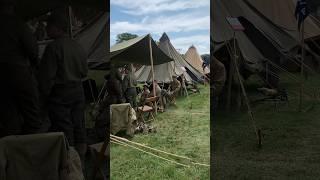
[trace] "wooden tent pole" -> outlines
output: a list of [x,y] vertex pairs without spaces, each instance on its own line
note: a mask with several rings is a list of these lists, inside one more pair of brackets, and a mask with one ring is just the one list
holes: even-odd
[[[234,65],[239,81],[241,90],[245,99],[245,102],[248,109],[248,113],[252,122],[253,127],[256,135],[257,137],[258,142],[258,146],[260,149],[262,145],[261,130],[257,128],[256,122],[254,117],[253,112],[250,105],[248,96],[247,95],[243,82],[241,78],[240,72],[237,63],[237,57],[236,44],[236,40],[234,40]],[[235,32],[234,33],[235,35]]]
[[300,33],[300,37],[301,43],[300,41],[301,49],[301,69],[300,73],[301,79],[300,86],[300,90],[299,107],[299,112],[303,111],[302,110],[303,92],[304,81],[303,83],[304,79],[304,67],[303,67],[305,56],[304,39],[304,22],[302,22],[302,27]]
[[[155,84],[154,80],[155,82],[154,68],[153,53],[151,39],[151,35],[149,35],[149,42],[150,58],[151,65],[152,77],[153,90],[153,94],[154,98],[156,95]],[[155,111],[157,115],[157,103],[155,103]]]
[[68,6],[68,12],[69,26],[69,35],[72,40],[73,38],[73,28],[72,25],[73,27],[72,23],[73,25],[72,16],[72,7],[70,6]]
[[[228,83],[227,96],[227,101],[226,108],[227,106],[227,111],[230,111],[231,109],[231,98],[232,94],[231,96],[232,90],[231,91],[232,87],[233,80],[234,66],[234,60],[231,60],[236,56],[231,57],[232,56],[230,53],[230,58],[229,71]],[[234,45],[236,40],[235,41],[236,36],[235,31],[233,35]]]

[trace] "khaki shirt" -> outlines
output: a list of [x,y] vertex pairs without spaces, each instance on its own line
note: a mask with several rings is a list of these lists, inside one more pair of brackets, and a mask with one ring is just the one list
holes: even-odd
[[181,86],[181,83],[175,78],[173,78],[173,82],[171,84],[171,88],[173,92],[175,92],[179,90],[180,90]]
[[135,75],[133,73],[129,72],[128,74],[124,76],[123,83],[123,90],[125,93],[127,89],[131,88],[135,88],[137,85],[137,83]]

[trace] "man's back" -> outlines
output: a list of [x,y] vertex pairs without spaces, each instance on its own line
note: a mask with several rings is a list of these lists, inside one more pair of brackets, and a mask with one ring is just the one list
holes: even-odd
[[41,90],[47,93],[49,92],[53,85],[64,85],[72,83],[76,83],[81,82],[82,78],[86,77],[88,71],[87,62],[87,56],[80,44],[73,40],[67,37],[63,37],[58,39],[51,43],[47,46],[42,59],[39,72],[39,82]]
[[50,53],[55,53],[57,66],[56,81],[57,84],[62,84],[70,82],[77,82],[81,81],[82,78],[86,77],[87,71],[88,73],[87,63],[86,58],[87,60],[87,56],[82,47],[75,41],[69,38],[60,38],[62,39],[57,39],[57,40],[48,45],[48,46],[46,50],[51,52],[46,52],[50,55],[55,55]]

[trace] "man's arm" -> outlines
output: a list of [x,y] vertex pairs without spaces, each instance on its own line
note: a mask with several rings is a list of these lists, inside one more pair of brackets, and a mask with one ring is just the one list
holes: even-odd
[[82,58],[82,63],[81,67],[82,67],[81,71],[81,75],[82,77],[80,78],[84,78],[87,77],[88,71],[87,56],[87,54],[86,54],[84,49],[82,48],[81,47],[82,51],[78,53],[82,53],[83,59]]
[[21,41],[23,45],[24,50],[30,61],[31,65],[37,67],[39,64],[39,52],[36,38],[35,38],[30,29],[26,24],[22,24],[21,31]]
[[126,75],[123,80],[122,83],[122,88],[124,94],[129,86],[128,83],[129,85],[129,80],[127,75]]

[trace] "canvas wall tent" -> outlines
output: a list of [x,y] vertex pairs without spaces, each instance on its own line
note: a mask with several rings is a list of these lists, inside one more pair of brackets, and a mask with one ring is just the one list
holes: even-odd
[[160,38],[159,47],[165,53],[174,60],[175,66],[178,67],[177,69],[185,68],[187,73],[185,75],[186,78],[189,79],[189,77],[194,81],[198,82],[202,82],[203,81],[202,74],[199,72],[189,64],[188,63],[174,47],[171,43],[169,38],[166,33],[163,33],[162,37]]
[[[271,15],[279,2],[281,5],[286,0],[282,1],[256,0],[233,0],[231,4],[229,0],[214,0],[213,3],[212,27],[213,31],[212,41],[214,45],[212,50],[214,55],[226,65],[228,76],[228,80],[227,84],[229,85],[229,77],[234,76],[230,72],[229,65],[225,63],[226,56],[229,61],[233,59],[233,41],[235,36],[236,48],[240,50],[240,56],[238,59],[241,73],[243,77],[244,72],[243,69],[247,70],[251,67],[266,80],[266,77],[274,77],[272,85],[277,83],[278,79],[276,75],[278,71],[275,70],[275,66],[267,66],[271,69],[267,69],[266,62],[275,64],[278,66],[283,63],[288,59],[293,57],[298,53],[293,51],[299,47],[299,41],[286,30],[275,23],[251,4],[250,2],[256,3],[260,1],[269,5],[263,6],[264,10],[268,9]],[[236,32],[234,37],[234,32],[226,21],[226,17],[237,17],[246,30],[237,32]],[[230,90],[236,89],[237,85],[234,86],[226,87],[226,90],[232,89]],[[238,97],[238,91],[237,94],[231,97]],[[311,38],[314,37],[310,35],[307,37]],[[267,3],[275,2],[271,5]],[[290,14],[292,18],[294,13]],[[287,61],[289,63],[294,63],[291,61]],[[230,48],[231,52],[226,49]],[[283,9],[283,13],[287,13]],[[279,14],[276,16],[283,16]],[[295,26],[297,29],[297,22]]]
[[203,74],[204,75],[210,73],[210,71],[207,67],[203,69],[203,62],[204,62],[198,52],[195,46],[192,45],[185,54],[184,57],[187,62],[193,67]]
[[152,52],[154,65],[157,65],[172,61],[173,59],[165,54],[157,45],[153,39],[152,39],[150,34],[147,35],[138,37],[118,44],[116,44],[110,48],[110,58],[111,62],[115,63],[126,64],[132,64],[151,65],[150,56],[149,40],[151,39]]
[[[173,79],[172,78],[173,75],[177,76],[181,76],[183,74],[185,77],[187,82],[191,82],[193,81],[191,77],[189,75],[184,68],[182,68],[179,66],[173,61],[170,62],[158,65],[155,65],[154,68],[155,80],[160,83],[168,83],[172,82]],[[152,82],[152,75],[151,66],[143,65],[140,69],[136,71],[135,76],[137,77],[137,81],[142,83],[145,82]]]
[[[271,2],[263,0],[254,1],[248,0],[234,0],[232,4],[225,0],[215,0],[213,5],[214,9],[214,16],[213,23],[214,35],[213,40],[215,45],[214,52],[225,45],[223,44],[233,39],[233,33],[226,21],[225,18],[230,16],[235,17],[240,17],[240,22],[246,26],[246,32],[236,32],[236,38],[242,54],[245,60],[254,64],[258,64],[267,59],[270,61],[274,61],[276,59],[286,59],[291,58],[297,53],[292,51],[293,50],[299,48],[299,41],[289,31],[273,22],[271,18],[269,19],[266,17],[277,17],[283,15],[271,15],[275,11],[272,9],[277,9],[276,5],[287,7],[289,7],[293,5],[292,1],[284,0],[286,1],[269,1]],[[307,37],[311,38],[317,36],[320,31],[315,31],[316,28],[312,22],[305,26],[310,27],[308,31]],[[269,5],[264,6],[263,10],[269,13],[270,15],[265,15],[252,5],[251,2],[258,4],[257,2],[265,3]],[[292,18],[294,13],[285,15],[288,19],[288,23]],[[286,21],[286,19],[277,18],[282,21]],[[271,55],[271,58],[267,57]],[[281,9],[277,10],[280,12]],[[295,25],[296,29],[297,25]]]
[[[211,16],[213,22],[211,23],[213,31],[212,41],[213,45],[213,50],[212,54],[216,54],[220,50],[222,49],[226,51],[227,48],[222,47],[226,47],[227,43],[232,43],[233,37],[235,34],[235,39],[237,40],[237,43],[244,61],[243,65],[249,69],[253,69],[256,71],[260,71],[263,69],[262,62],[266,59],[258,49],[255,44],[252,43],[245,33],[240,31],[234,34],[233,30],[231,29],[230,25],[226,22],[226,17],[232,17],[230,16],[238,17],[232,13],[233,9],[238,9],[239,7],[235,2],[239,2],[234,0],[235,4],[227,2],[229,1],[215,0],[213,4],[213,16]],[[232,56],[232,54],[229,55]]]

